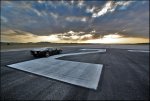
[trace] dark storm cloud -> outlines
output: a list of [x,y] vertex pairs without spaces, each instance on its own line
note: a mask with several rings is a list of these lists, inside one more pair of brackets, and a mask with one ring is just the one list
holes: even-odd
[[143,4],[140,2],[138,1],[133,4],[133,5],[128,8],[130,10],[125,10],[121,11],[118,9],[114,12],[108,14],[102,17],[97,18],[93,21],[95,28],[96,29],[100,32],[104,31],[104,33],[107,32],[111,33],[117,32],[121,32],[125,34],[125,35],[134,36],[143,36],[147,37],[149,34],[149,9],[149,5],[145,3]]
[[118,32],[126,36],[137,36],[148,37],[149,35],[149,1],[76,1],[78,0],[72,1],[65,1],[61,0],[63,1],[2,1],[1,8],[1,17],[2,29],[9,29],[13,30],[14,29],[32,33],[36,35],[46,35],[62,33],[66,33],[70,31],[79,32],[84,32],[88,34],[93,30],[97,31],[96,32],[91,34],[93,34],[93,38],[98,38],[104,35],[117,33]]

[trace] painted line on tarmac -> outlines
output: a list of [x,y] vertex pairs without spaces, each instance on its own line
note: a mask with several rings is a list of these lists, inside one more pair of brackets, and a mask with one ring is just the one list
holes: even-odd
[[[19,49],[11,49],[1,50],[1,52],[8,52],[19,51],[23,51],[27,50],[38,49],[38,48],[23,48]],[[38,47],[41,48],[43,47]]]
[[144,50],[127,50],[130,52],[144,52],[149,53],[150,51]]
[[[63,54],[47,57],[49,58],[43,58],[31,60],[23,62],[13,64],[9,65],[8,66],[13,68],[25,71],[36,74],[42,76],[50,78],[64,82],[79,86],[87,88],[96,90],[97,89],[101,74],[103,66],[103,64],[97,64],[89,63],[77,62],[73,61],[61,60],[57,59],[57,58],[65,56],[70,56],[75,55],[86,54],[102,52],[106,52],[106,49],[94,49],[96,51],[87,52],[71,53],[67,54]],[[89,50],[89,49],[80,49],[83,50]]]

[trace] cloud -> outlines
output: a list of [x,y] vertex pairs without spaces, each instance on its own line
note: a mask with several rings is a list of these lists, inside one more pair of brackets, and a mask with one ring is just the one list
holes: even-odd
[[42,4],[42,3],[46,2],[42,0],[38,0],[38,3]]
[[9,29],[9,30],[2,32],[1,38],[2,36],[2,41],[6,42],[4,41],[11,42],[24,42],[22,43],[26,42],[24,43],[29,42],[43,42],[41,41],[46,42],[44,41],[51,42],[56,42],[61,40],[58,38],[57,39],[57,35],[48,35],[46,36],[42,35],[44,36],[39,36],[32,33],[19,30],[15,30]]
[[38,16],[42,16],[42,13],[40,12],[36,9],[32,8],[31,10],[37,14]]
[[89,13],[93,13],[96,8],[94,5],[92,8],[88,7],[86,8],[86,12]]
[[[71,41],[72,40],[77,42],[78,41],[83,41],[95,38],[100,38],[98,37],[94,37],[97,35],[93,36],[94,35],[90,33],[80,32],[69,31],[66,33],[60,33],[56,34],[59,39],[64,40],[70,40]],[[99,35],[98,34],[98,36],[99,36]]]
[[109,1],[102,7],[104,8],[100,9],[99,9],[96,13],[94,9],[96,8],[88,9],[87,8],[87,12],[91,12],[92,14],[92,16],[93,18],[98,17],[110,12],[114,12],[116,10],[117,6],[121,6],[120,9],[121,10],[127,9],[125,8],[128,6],[133,2],[135,1],[119,1],[117,2]]
[[56,19],[60,16],[56,13],[50,12],[50,15],[54,18]]
[[116,5],[128,6],[129,5],[133,2],[135,1],[119,1],[115,3],[117,4]]
[[112,2],[113,1],[108,1],[103,8],[99,11],[95,13],[93,13],[92,17],[98,17],[105,14],[109,11],[110,11],[112,7],[111,8]]
[[2,31],[1,34],[3,35],[10,36],[23,35],[32,35],[32,33],[20,30],[16,29],[12,30],[13,29],[7,29],[9,30]]
[[84,6],[84,1],[83,0],[79,0],[78,3],[78,7],[81,8]]
[[91,33],[95,33],[97,31],[93,30],[92,29]]
[[[85,40],[90,38],[94,38],[96,39],[105,35],[112,33],[121,32],[119,33],[123,32],[123,34],[127,36],[144,37],[148,37],[149,35],[149,7],[148,3],[149,1],[142,2],[132,1],[112,1],[114,0],[108,1],[85,1],[87,0],[81,1],[77,0],[69,1],[61,0],[63,1],[45,1],[39,0],[41,1],[2,1],[1,12],[1,19],[2,23],[1,25],[2,31],[4,28],[9,29],[13,29],[13,31],[19,30],[32,33],[36,36],[47,36],[56,34],[56,36],[61,37],[59,36],[63,35],[62,39],[66,39],[81,40],[82,38]],[[86,34],[90,34],[93,36],[87,38]],[[20,34],[24,32],[14,32]],[[71,32],[68,31],[72,31],[71,35]],[[82,33],[79,32],[84,32]]]
[[1,17],[1,22],[7,23],[8,21],[8,19],[6,17],[2,16]]
[[120,5],[121,7],[120,6],[119,10],[126,10],[129,5],[135,1],[118,1],[117,3],[116,1],[115,8]]
[[15,31],[10,29],[8,30],[2,31],[1,34],[8,35],[14,33],[15,33]]
[[19,30],[13,30],[12,29],[2,32],[2,36],[1,34],[2,40],[0,41],[5,42],[36,42],[49,42],[64,43],[68,43],[72,42],[79,43],[110,43],[119,43],[117,42],[124,43],[137,43],[137,42],[141,43],[145,42],[149,42],[149,40],[148,38],[132,37],[124,36],[121,34],[117,32],[118,33],[113,33],[102,36],[98,34],[88,34],[84,32],[75,32],[71,30],[65,33],[55,33],[50,35],[44,36],[39,36],[32,33]]
[[11,29],[7,30],[2,32],[2,36],[3,40],[6,39],[4,40],[8,40],[12,42],[17,40],[17,42],[21,41],[22,39],[22,42],[38,42],[42,41],[55,42],[77,42],[84,41],[92,39],[97,39],[99,35],[98,36],[88,33],[90,34],[88,34],[84,32],[76,32],[71,30],[67,32],[63,33],[55,33],[51,35],[44,36],[43,34],[43,36],[39,36],[32,33],[16,29],[13,30]]
[[82,17],[72,16],[68,16],[67,18],[66,16],[66,20],[70,22],[78,21],[85,22],[87,21],[87,18],[86,17]]

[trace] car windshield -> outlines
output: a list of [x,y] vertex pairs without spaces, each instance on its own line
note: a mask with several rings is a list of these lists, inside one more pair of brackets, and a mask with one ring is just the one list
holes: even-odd
[[46,48],[49,50],[54,50],[54,48]]

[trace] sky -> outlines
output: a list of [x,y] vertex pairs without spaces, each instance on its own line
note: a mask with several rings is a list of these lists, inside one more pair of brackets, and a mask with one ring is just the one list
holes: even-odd
[[125,1],[113,0],[109,1],[105,0],[104,1],[100,0],[65,0],[53,1],[47,0],[49,1],[39,0],[26,0],[16,1],[10,0],[12,1],[1,1],[1,42],[24,42],[22,43],[30,42],[43,42],[66,43],[144,43],[149,42],[149,0],[137,0]]

